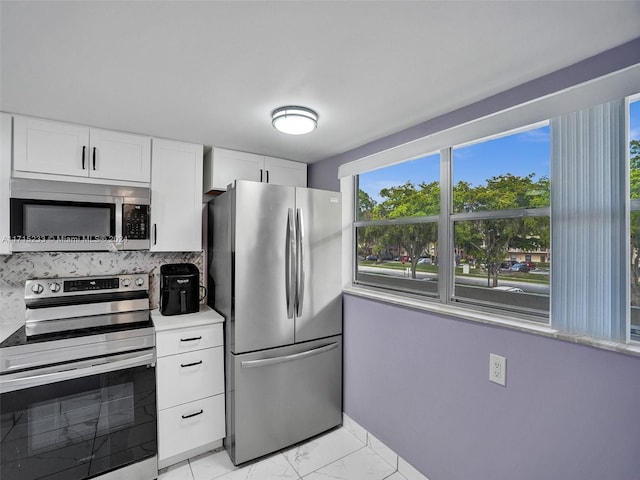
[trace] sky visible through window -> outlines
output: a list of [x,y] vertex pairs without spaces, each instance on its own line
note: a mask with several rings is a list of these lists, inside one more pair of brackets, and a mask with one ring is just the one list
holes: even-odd
[[473,188],[485,184],[487,179],[495,176],[507,174],[523,177],[534,174],[533,180],[536,181],[543,177],[550,177],[550,127],[546,126],[459,148],[454,148],[453,159],[453,184],[463,181],[470,183]]
[[[550,126],[545,126],[503,137],[454,149],[453,181],[454,185],[460,181],[468,181],[473,187],[485,184],[487,179],[497,175],[509,173],[516,176],[525,176],[535,172],[534,181],[550,176]],[[384,188],[400,185],[410,181],[416,185],[422,182],[429,183],[439,180],[439,154],[436,153],[411,161],[364,173],[359,176],[359,187],[378,203],[382,201],[379,192]],[[640,99],[630,103],[630,140],[640,139]]]
[[[473,186],[484,185],[488,178],[509,173],[516,176],[526,176],[535,172],[534,182],[549,174],[550,164],[550,140],[549,125],[530,130],[454,149],[453,180],[455,184],[462,180],[468,182]],[[403,184],[410,180],[414,185],[439,181],[439,154],[432,154],[421,158],[359,175],[359,187],[378,203],[382,200],[379,194],[381,189]]]

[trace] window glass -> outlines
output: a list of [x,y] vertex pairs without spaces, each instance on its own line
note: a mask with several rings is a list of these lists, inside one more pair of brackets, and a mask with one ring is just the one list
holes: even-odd
[[358,178],[358,197],[356,237],[356,282],[391,289],[423,294],[437,294],[438,271],[437,266],[438,217],[440,212],[440,186],[439,182],[440,160],[439,154],[432,154],[421,158],[362,174]]
[[548,216],[519,218],[498,218],[458,221],[454,223],[455,253],[454,269],[455,275],[454,295],[456,299],[497,305],[526,311],[533,314],[547,314],[549,310],[550,270],[550,220]]
[[549,306],[550,258],[550,220],[547,211],[542,211],[539,217],[512,212],[550,206],[550,132],[548,124],[526,130],[500,136],[453,149],[452,159],[453,171],[452,197],[454,214],[466,214],[460,220],[454,215],[454,299],[504,308],[521,310],[529,313],[548,315]]
[[630,231],[631,247],[631,334],[634,339],[640,340],[640,203],[640,106],[640,97],[637,97],[629,103],[629,121],[630,159],[630,180],[631,212]]
[[403,225],[364,226],[356,228],[357,246],[357,259],[356,282],[398,291],[420,294],[438,295],[438,252],[437,243],[438,233],[437,222]]
[[359,190],[357,220],[371,220],[438,215],[440,206],[439,170],[439,154],[432,154],[415,160],[409,161],[361,174],[358,178],[358,186]]
[[548,124],[539,127],[516,133],[453,149],[453,212],[466,212],[540,207],[549,206],[550,202],[549,178],[550,166],[550,130]]

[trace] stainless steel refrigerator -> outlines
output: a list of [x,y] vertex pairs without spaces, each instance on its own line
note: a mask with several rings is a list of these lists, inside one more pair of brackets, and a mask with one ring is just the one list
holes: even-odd
[[342,328],[341,259],[341,193],[237,180],[227,191],[209,202],[209,304],[225,317],[226,435],[225,445],[233,462],[237,465],[284,448],[339,425],[342,419]]

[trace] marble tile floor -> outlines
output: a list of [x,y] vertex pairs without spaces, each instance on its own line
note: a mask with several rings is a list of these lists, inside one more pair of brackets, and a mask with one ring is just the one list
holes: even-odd
[[376,445],[363,441],[346,428],[341,427],[314,439],[239,468],[235,467],[224,450],[210,452],[177,464],[161,471],[158,480],[328,480],[408,480],[397,471],[397,464],[387,463],[395,461],[387,456],[386,460],[375,451]]

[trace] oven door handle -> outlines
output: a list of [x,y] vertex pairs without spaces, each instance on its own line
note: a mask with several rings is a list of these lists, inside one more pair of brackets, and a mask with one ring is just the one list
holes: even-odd
[[0,376],[0,394],[63,381],[129,368],[141,366],[154,366],[156,359],[155,348],[150,351],[128,353],[105,357],[92,359],[33,370],[18,372]]

